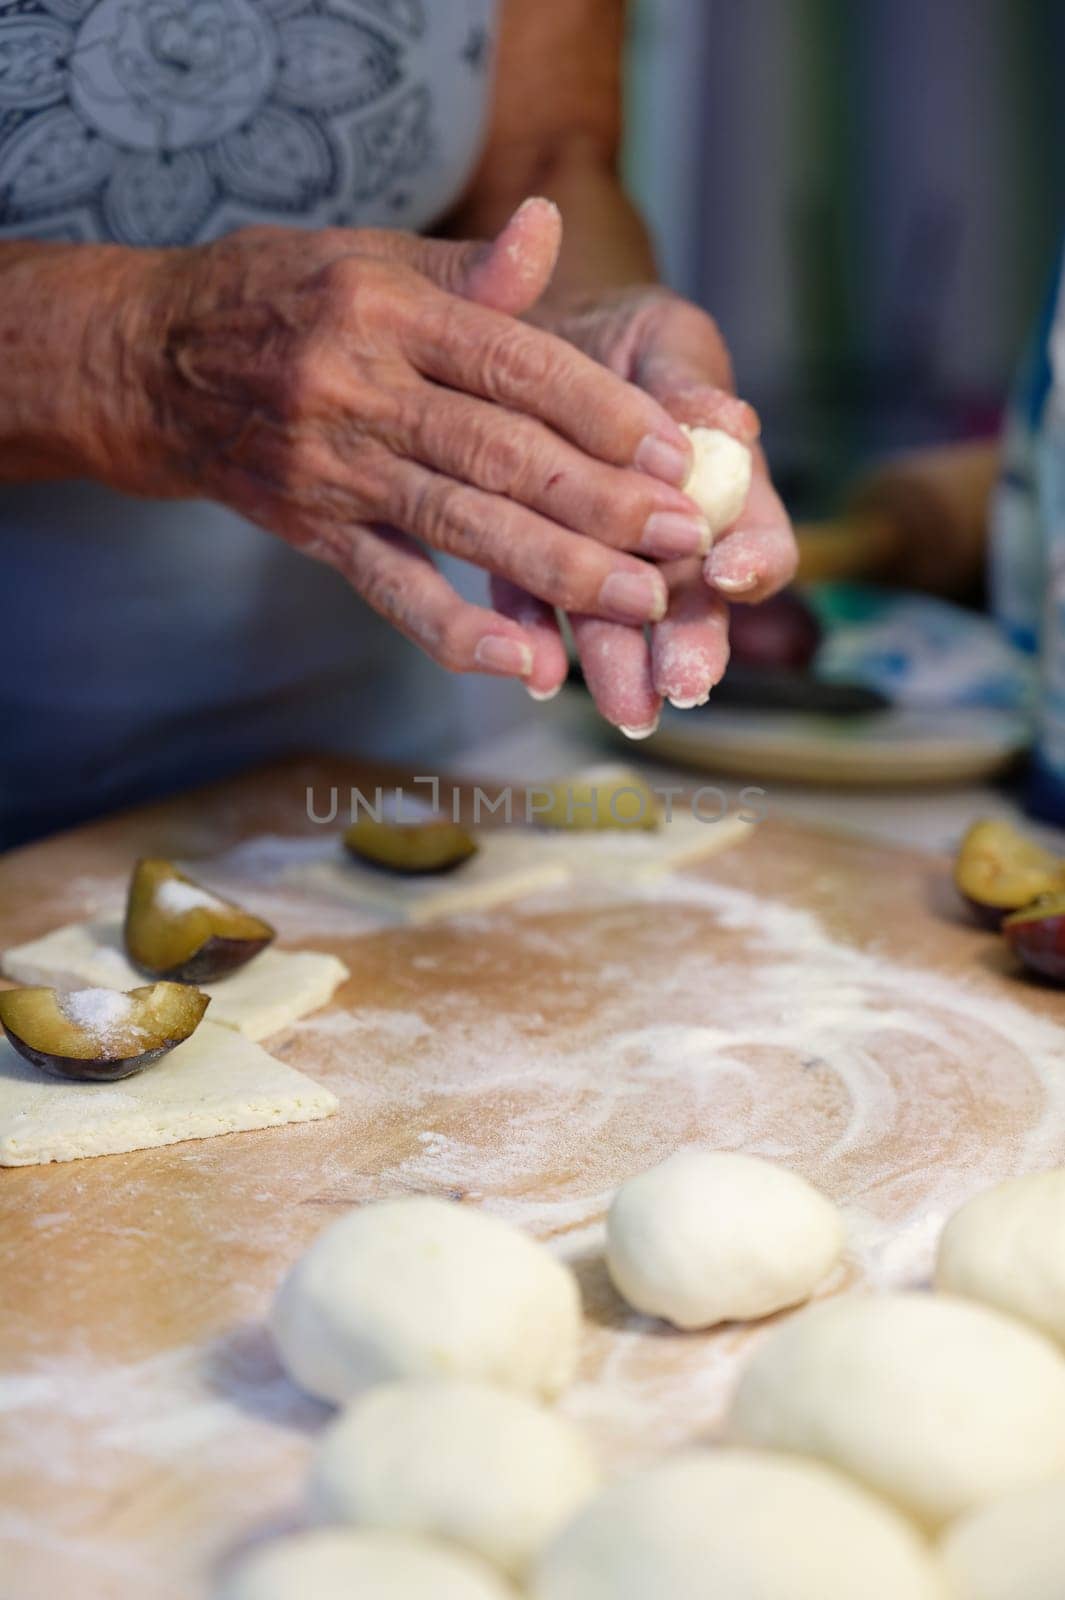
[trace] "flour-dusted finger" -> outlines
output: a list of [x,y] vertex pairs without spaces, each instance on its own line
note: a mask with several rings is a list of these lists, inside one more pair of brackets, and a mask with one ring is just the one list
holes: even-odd
[[493,495],[409,461],[396,463],[389,474],[384,496],[388,522],[410,533],[430,547],[465,559],[526,589],[550,605],[640,624],[664,616],[667,602],[666,586],[658,568],[579,536],[503,496]]
[[317,546],[305,543],[302,548],[342,570],[367,603],[440,665],[453,672],[477,672],[497,676],[528,679],[534,665],[533,646],[522,628],[508,617],[465,601],[439,572],[423,550],[401,532],[381,527],[332,528],[324,532]]
[[558,336],[499,313],[440,292],[418,307],[418,316],[409,320],[402,334],[405,353],[417,370],[445,385],[538,417],[590,455],[618,466],[634,466],[680,487],[690,472],[691,446],[677,423],[653,397],[613,373]]
[[754,469],[746,505],[735,527],[719,536],[703,567],[706,582],[730,600],[752,603],[768,598],[786,585],[795,575],[798,559],[794,533],[789,517],[771,482],[765,461],[760,451],[755,451]]
[[602,621],[593,617],[572,615],[570,621],[586,684],[601,715],[633,739],[648,737],[657,728],[661,710],[661,699],[654,687],[649,648],[642,629]]
[[730,390],[708,384],[694,366],[671,355],[656,354],[647,358],[641,368],[641,380],[650,392],[667,407],[671,415],[687,427],[720,430],[751,449],[756,443],[760,433],[760,419],[753,407]]
[[678,564],[670,579],[670,603],[666,618],[653,628],[651,639],[653,681],[656,692],[679,709],[687,709],[703,703],[724,674],[729,657],[728,626],[728,607],[704,583],[698,563]]
[[559,693],[566,680],[569,664],[556,610],[503,578],[491,578],[490,593],[495,610],[520,625],[533,647],[534,666],[526,681],[526,687],[531,697],[540,701],[552,699]]
[[532,196],[521,203],[492,241],[447,241],[390,229],[360,229],[357,236],[358,252],[412,267],[442,289],[517,317],[529,309],[546,289],[556,264],[562,237],[562,220],[558,207],[546,198]]
[[525,505],[553,523],[613,548],[631,551],[653,558],[668,559],[707,553],[712,539],[707,519],[690,495],[638,471],[609,465],[584,453],[539,420],[429,383],[412,386],[389,431],[392,449],[452,478]]

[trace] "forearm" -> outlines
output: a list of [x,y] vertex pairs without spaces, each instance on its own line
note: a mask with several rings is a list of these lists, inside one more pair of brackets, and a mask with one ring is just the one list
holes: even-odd
[[121,474],[123,414],[132,379],[124,352],[136,348],[136,340],[126,337],[129,322],[136,316],[132,282],[144,268],[142,253],[118,248],[25,241],[0,244],[0,483],[87,475],[108,480]]
[[563,253],[546,300],[570,304],[581,297],[656,280],[655,262],[646,229],[620,183],[618,167],[622,127],[622,66],[625,32],[625,0],[504,0],[497,63],[497,88],[485,151],[466,196],[447,224],[453,237],[490,238],[525,197],[543,194],[560,206],[564,225]]
[[642,218],[626,193],[616,172],[594,153],[583,156],[575,151],[568,160],[561,161],[549,176],[545,195],[559,205],[564,219],[563,245],[559,265],[546,300],[565,301],[612,289],[656,281],[658,275],[650,238]]

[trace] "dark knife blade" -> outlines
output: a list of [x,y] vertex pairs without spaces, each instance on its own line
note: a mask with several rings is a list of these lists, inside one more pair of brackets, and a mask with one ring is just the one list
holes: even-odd
[[718,706],[734,709],[801,712],[831,716],[865,715],[890,708],[892,701],[879,690],[859,684],[827,682],[790,669],[751,666],[737,663],[727,669],[724,679],[713,689],[705,710]]
[[[783,711],[840,717],[865,715],[889,709],[893,702],[880,691],[860,684],[824,682],[808,674],[785,668],[756,667],[734,662],[727,670],[725,677],[712,691],[707,705],[693,709],[706,714],[716,707],[754,711]],[[580,664],[573,662],[570,667],[568,683],[585,687]]]

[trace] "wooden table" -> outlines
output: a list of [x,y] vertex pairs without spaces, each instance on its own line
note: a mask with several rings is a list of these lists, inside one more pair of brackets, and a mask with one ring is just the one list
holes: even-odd
[[[353,970],[335,1005],[268,1046],[337,1091],[341,1113],[323,1122],[46,1167],[0,1171],[3,1315],[0,1319],[0,1600],[69,1592],[84,1600],[184,1600],[203,1593],[211,1571],[252,1540],[299,1523],[302,1473],[327,1409],[297,1394],[278,1369],[262,1320],[280,1273],[327,1222],[370,1196],[427,1191],[479,1203],[556,1242],[579,1268],[589,1316],[581,1379],[562,1404],[588,1426],[610,1466],[643,1460],[679,1442],[714,1437],[740,1358],[763,1328],[684,1336],[624,1311],[601,1267],[601,1217],[616,1182],[688,1141],[761,1153],[802,1170],[846,1205],[852,1233],[847,1263],[831,1286],[924,1282],[942,1217],[968,1194],[1008,1173],[1065,1160],[1065,1043],[1061,994],[1018,977],[998,940],[966,923],[938,859],[769,820],[749,843],[652,890],[574,890],[449,924],[352,936],[335,906],[321,914],[268,891],[284,942],[337,951]],[[81,829],[0,860],[0,933],[10,945],[118,900],[136,855],[212,856],[253,835],[310,833],[305,788],[366,781],[366,773],[335,763],[297,763]]]

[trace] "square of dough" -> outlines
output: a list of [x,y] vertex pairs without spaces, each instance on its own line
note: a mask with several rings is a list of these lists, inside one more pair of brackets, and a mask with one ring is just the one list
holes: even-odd
[[406,877],[355,861],[337,839],[333,855],[320,860],[293,864],[282,873],[282,881],[293,888],[371,907],[394,919],[415,924],[458,914],[488,909],[537,891],[567,883],[571,874],[566,864],[537,849],[537,841],[524,831],[499,829],[478,834],[478,853],[450,872]]
[[[341,983],[350,975],[337,957],[319,952],[279,950],[269,947],[236,972],[219,981],[199,986],[213,1000],[208,1014],[212,1024],[230,1028],[256,1041],[277,1033],[295,1021],[327,1004]],[[89,986],[128,990],[150,982],[129,963],[124,951],[122,923],[116,919],[68,925],[34,941],[6,950],[1,962],[4,975],[16,983],[66,989]]]
[[711,823],[679,810],[657,830],[572,831],[529,828],[502,828],[478,833],[478,853],[448,874],[405,877],[355,862],[339,845],[327,859],[291,864],[282,874],[283,883],[305,892],[323,894],[412,923],[422,923],[452,915],[485,910],[535,892],[580,881],[615,882],[620,886],[652,877],[715,854],[748,837],[752,825],[733,816]]
[[23,1059],[6,1039],[0,1040],[0,1166],[21,1166],[127,1152],[198,1138],[326,1117],[338,1109],[337,1097],[295,1069],[277,1060],[235,1029],[204,1021],[190,1038],[143,1072],[115,1083],[79,1083],[50,1077]]
[[732,815],[713,821],[704,820],[677,808],[669,820],[663,820],[657,830],[610,830],[578,833],[553,832],[545,835],[575,879],[624,884],[648,880],[712,856],[746,840],[753,832],[753,824]]

